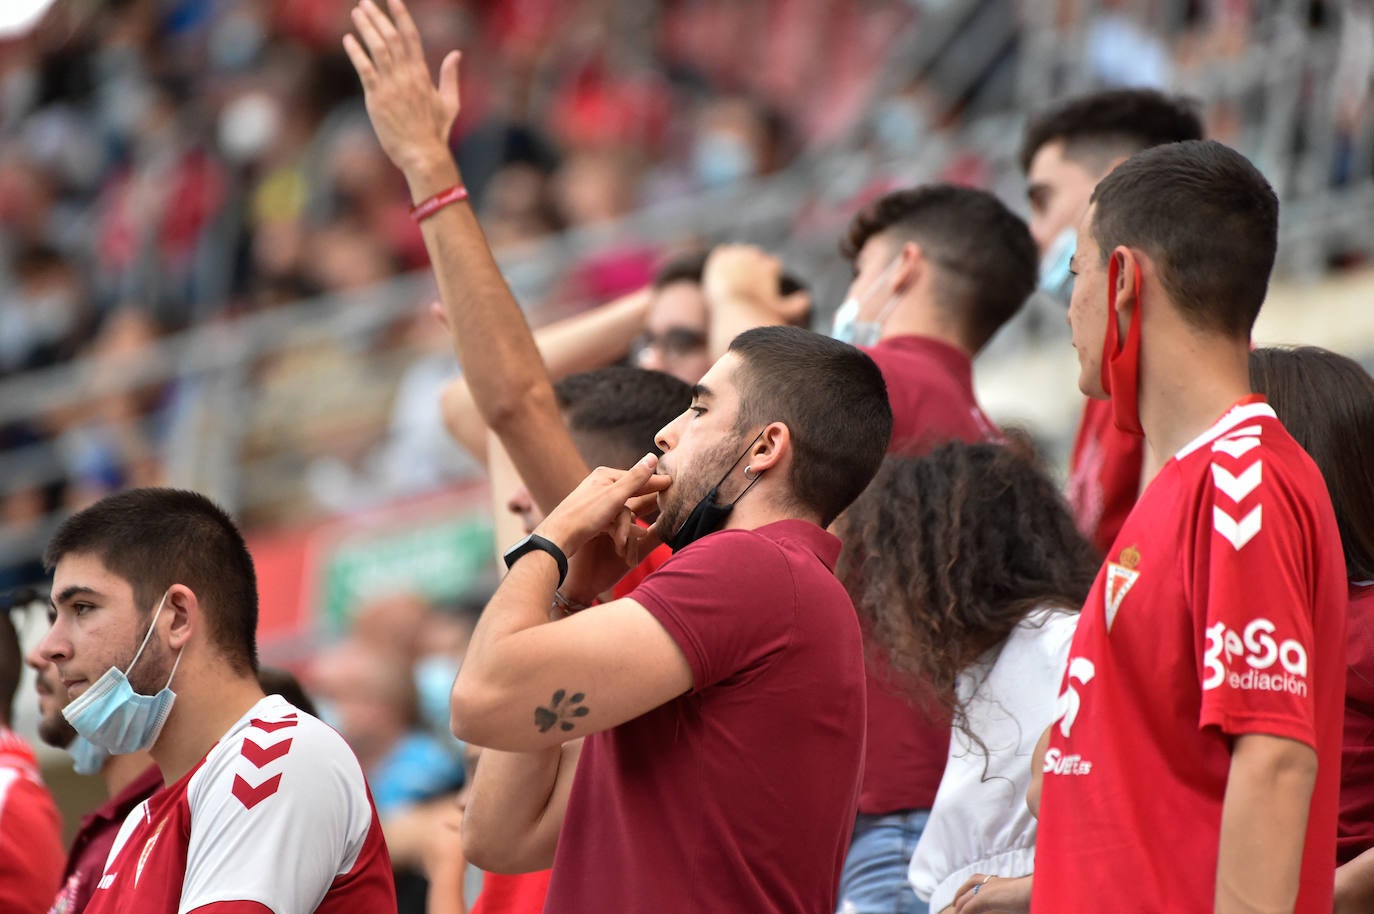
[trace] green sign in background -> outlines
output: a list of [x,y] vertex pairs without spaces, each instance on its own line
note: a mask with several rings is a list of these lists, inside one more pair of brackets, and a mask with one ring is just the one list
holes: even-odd
[[492,530],[488,517],[476,512],[465,515],[421,520],[409,527],[359,534],[337,545],[323,563],[321,586],[321,617],[327,630],[336,634],[346,630],[358,608],[367,601],[395,594],[416,594],[435,600],[453,599],[469,594],[493,565]]

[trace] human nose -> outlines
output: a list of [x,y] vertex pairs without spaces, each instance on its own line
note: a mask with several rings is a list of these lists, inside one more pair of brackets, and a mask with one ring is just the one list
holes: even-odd
[[71,656],[71,650],[69,641],[60,627],[60,619],[53,623],[43,637],[30,653],[29,657],[33,658],[30,663],[36,670],[48,663],[56,663]]
[[506,506],[511,513],[523,516],[529,512],[532,508],[531,499],[526,487],[521,486],[509,497]]
[[665,454],[674,447],[678,436],[678,427],[690,410],[681,414],[662,428],[655,436],[655,443],[659,450]]
[[646,344],[639,350],[637,358],[638,366],[646,370],[663,371],[665,363],[661,348],[655,344]]

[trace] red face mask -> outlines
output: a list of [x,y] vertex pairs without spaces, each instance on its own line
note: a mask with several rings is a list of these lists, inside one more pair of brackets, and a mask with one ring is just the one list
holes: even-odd
[[1135,307],[1130,319],[1124,344],[1120,339],[1118,313],[1116,308],[1117,290],[1121,260],[1112,256],[1108,271],[1108,310],[1101,365],[1101,380],[1104,391],[1110,396],[1114,421],[1117,428],[1125,432],[1143,436],[1143,430],[1140,424],[1138,395],[1141,334],[1141,275],[1138,267],[1134,268]]

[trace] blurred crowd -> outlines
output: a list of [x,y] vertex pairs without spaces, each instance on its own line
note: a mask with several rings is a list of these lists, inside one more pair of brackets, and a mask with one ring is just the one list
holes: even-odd
[[[126,485],[168,481],[203,485],[168,453],[204,435],[205,392],[191,362],[129,391],[126,379],[165,335],[325,294],[384,295],[377,284],[427,263],[403,186],[369,131],[358,85],[338,42],[347,28],[347,3],[187,0],[58,3],[36,32],[0,47],[0,380],[89,356],[90,375],[66,380],[92,395],[0,423],[0,455],[13,457],[0,500],[6,581],[33,575],[16,557],[40,538],[42,519]],[[1205,112],[1209,134],[1254,153],[1262,85],[1253,51],[1279,27],[1278,4],[1257,2],[1016,5],[1000,0],[967,3],[887,0],[683,0],[661,3],[428,0],[414,11],[429,48],[462,48],[462,105],[452,143],[493,248],[510,252],[570,230],[606,225],[654,204],[693,200],[784,171],[800,157],[838,149],[863,150],[883,166],[837,187],[810,187],[794,212],[798,232],[885,191],[919,178],[987,186],[998,180],[986,149],[961,142],[960,128],[977,114],[1018,109],[1075,86],[1166,86],[1212,99]],[[434,436],[433,391],[454,368],[420,298],[414,314],[353,340],[318,340],[248,365],[230,444],[243,460],[269,461],[306,486],[242,486],[240,513],[251,529],[346,511],[431,488],[469,468]],[[567,257],[527,248],[546,274],[522,304],[547,318],[642,288],[675,245],[702,240],[688,223],[674,243],[652,243],[621,234]],[[1374,30],[1366,6],[1311,0],[1302,23],[1314,36],[1339,36],[1338,118],[1351,134],[1332,151],[1332,181],[1353,181],[1374,58]],[[1045,28],[1074,59],[1044,54],[1043,86],[1015,83]],[[916,51],[924,25],[948,39],[930,54]]]

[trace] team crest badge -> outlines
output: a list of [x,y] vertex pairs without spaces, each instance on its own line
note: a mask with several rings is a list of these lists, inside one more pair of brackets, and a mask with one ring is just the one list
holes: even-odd
[[1140,553],[1133,545],[1122,550],[1116,562],[1108,562],[1107,566],[1104,593],[1105,613],[1107,629],[1111,630],[1115,618],[1123,600],[1140,576],[1140,572],[1136,570],[1140,560]]

